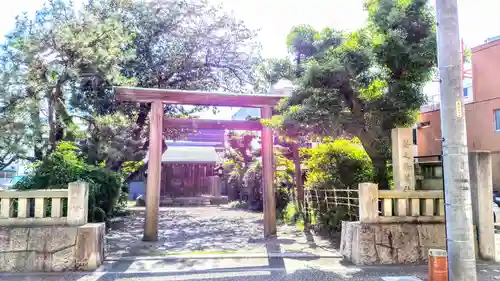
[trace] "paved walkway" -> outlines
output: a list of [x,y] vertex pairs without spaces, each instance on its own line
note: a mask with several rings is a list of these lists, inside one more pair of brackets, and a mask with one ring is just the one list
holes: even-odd
[[[422,281],[426,280],[426,266],[382,266],[360,267],[345,265],[337,258],[304,259],[300,258],[254,258],[250,259],[191,259],[169,260],[147,260],[107,262],[96,272],[76,272],[23,274],[0,274],[0,280],[19,281],[172,281],[176,280],[193,281],[324,281]],[[478,265],[478,281],[489,281],[500,280],[500,269],[498,265]],[[414,277],[419,279],[389,279],[400,276]]]
[[340,255],[329,242],[316,236],[298,231],[295,226],[278,226],[278,234],[276,238],[263,239],[263,214],[240,210],[236,210],[223,207],[174,207],[160,209],[159,224],[159,241],[154,243],[142,241],[144,218],[144,208],[135,208],[133,216],[125,218],[124,222],[109,231],[107,235],[107,257],[114,258],[120,257],[145,256],[194,255],[216,255],[225,254],[238,255],[242,254],[249,255],[255,255],[273,253],[299,254],[304,253],[329,257],[340,257]]
[[[427,266],[356,266],[345,263],[328,241],[297,231],[295,227],[279,226],[278,237],[271,239],[263,240],[262,214],[216,207],[180,208],[162,208],[159,221],[160,229],[160,241],[156,243],[142,242],[143,210],[137,209],[137,215],[126,218],[122,225],[107,234],[108,244],[107,253],[110,257],[100,269],[94,272],[63,273],[11,274],[0,274],[0,280],[19,281],[169,281],[174,280],[197,281],[314,281],[407,281],[426,280]],[[478,265],[478,281],[500,280],[500,265]],[[414,277],[419,279],[391,279],[387,277]],[[307,257],[295,255],[298,253],[308,254]],[[279,253],[287,254],[280,257]]]

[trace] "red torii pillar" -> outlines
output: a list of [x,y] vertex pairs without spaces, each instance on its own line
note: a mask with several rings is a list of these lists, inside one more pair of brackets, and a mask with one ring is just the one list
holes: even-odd
[[158,220],[160,196],[161,172],[162,144],[164,107],[162,101],[155,101],[151,103],[149,140],[148,161],[148,173],[146,191],[146,214],[144,228],[143,240],[148,241],[158,241]]
[[[274,185],[274,174],[275,166],[274,168],[273,141],[273,133],[271,128],[263,126],[261,136],[261,151],[263,166],[263,199],[264,207],[263,205],[264,213],[264,235],[268,236],[276,234],[276,207]],[[272,116],[272,107],[261,107],[261,117],[265,119],[270,119]]]

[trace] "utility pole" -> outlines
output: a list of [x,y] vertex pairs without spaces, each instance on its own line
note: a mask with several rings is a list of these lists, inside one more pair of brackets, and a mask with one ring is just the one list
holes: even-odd
[[443,143],[443,164],[447,244],[449,281],[477,281],[473,228],[467,141],[463,89],[461,44],[459,34],[457,0],[436,0],[437,28],[438,42],[437,46],[438,56],[438,64],[440,76],[441,111],[441,123]]

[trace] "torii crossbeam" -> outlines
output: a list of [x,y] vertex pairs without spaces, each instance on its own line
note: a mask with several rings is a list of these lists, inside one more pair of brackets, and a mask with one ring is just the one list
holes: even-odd
[[193,128],[198,129],[207,128],[237,130],[262,130],[262,135],[261,139],[262,147],[263,175],[264,194],[263,198],[264,204],[264,236],[276,235],[276,208],[275,195],[273,187],[274,172],[273,165],[273,137],[271,128],[262,127],[259,121],[220,120],[164,119],[164,104],[242,107],[261,108],[261,117],[267,119],[272,117],[272,109],[283,96],[279,95],[256,95],[194,91],[184,91],[172,89],[157,89],[126,87],[115,87],[114,92],[117,101],[125,101],[145,103],[151,103],[149,142],[148,171],[146,194],[146,214],[143,241],[158,241],[158,219],[160,196],[161,162],[162,146],[162,136],[164,128]]

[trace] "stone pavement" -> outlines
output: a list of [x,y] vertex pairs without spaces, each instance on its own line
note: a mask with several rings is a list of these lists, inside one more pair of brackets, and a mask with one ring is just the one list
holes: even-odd
[[339,252],[326,240],[311,234],[298,231],[295,226],[279,226],[277,238],[263,239],[263,214],[241,210],[236,210],[223,207],[177,207],[161,208],[159,218],[159,241],[154,243],[142,241],[144,218],[144,208],[132,208],[135,215],[125,218],[123,222],[110,230],[107,236],[107,257],[114,259],[119,257],[142,256],[200,255],[218,255],[222,254],[243,255],[256,255],[265,256],[269,253],[286,253],[291,254],[304,253],[326,257],[340,257]]

